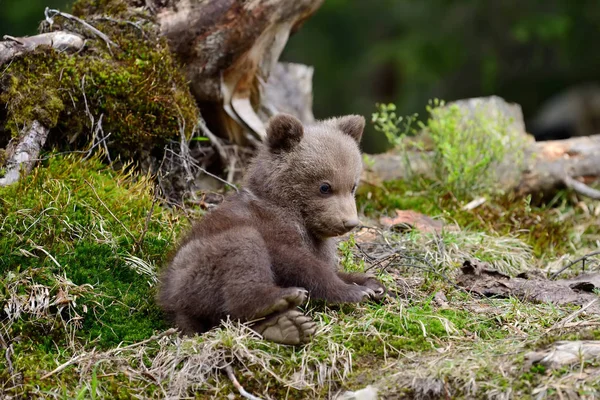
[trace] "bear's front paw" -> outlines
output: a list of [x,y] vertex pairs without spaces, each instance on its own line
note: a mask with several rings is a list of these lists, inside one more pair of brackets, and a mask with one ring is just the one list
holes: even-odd
[[255,314],[252,319],[259,318],[267,316],[271,314],[284,311],[288,309],[292,309],[304,303],[308,297],[308,293],[306,289],[297,287],[293,287],[289,288],[282,289],[282,296],[276,301]]
[[346,302],[357,303],[365,301],[376,296],[376,294],[374,290],[368,287],[360,285],[354,284],[350,284],[348,287],[346,297],[347,297]]
[[378,301],[384,298],[386,294],[387,291],[384,285],[378,280],[374,277],[370,277],[365,281],[364,286],[372,290],[373,294],[371,298]]

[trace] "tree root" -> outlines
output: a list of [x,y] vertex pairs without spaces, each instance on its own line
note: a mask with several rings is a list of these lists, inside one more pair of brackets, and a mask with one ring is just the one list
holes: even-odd
[[20,138],[20,141],[13,146],[9,145],[7,152],[7,160],[5,164],[5,172],[4,176],[0,178],[0,186],[6,186],[18,181],[22,168],[25,172],[29,172],[33,167],[38,158],[41,149],[44,145],[48,136],[49,130],[37,121],[33,121],[31,125]]

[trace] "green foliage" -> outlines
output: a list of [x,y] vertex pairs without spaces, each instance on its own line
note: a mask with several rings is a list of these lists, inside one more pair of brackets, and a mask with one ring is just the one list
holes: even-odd
[[[526,2],[511,0],[501,2],[464,0],[446,1],[374,0],[367,2],[347,0],[327,0],[290,41],[284,51],[283,59],[315,66],[315,112],[320,117],[353,113],[369,115],[375,102],[395,103],[398,115],[408,115],[416,112],[426,117],[424,106],[429,98],[437,97],[450,100],[495,94],[520,104],[526,117],[530,119],[543,102],[569,86],[596,80],[600,61],[588,44],[597,42],[600,36],[597,24],[600,3],[589,0],[577,2],[569,0],[531,0]],[[381,151],[386,138],[372,131],[363,136],[363,144],[368,152]],[[520,66],[515,67],[516,58]]]
[[[328,398],[332,387],[342,386],[351,390],[363,389],[366,382],[411,396],[415,391],[404,382],[392,381],[388,387],[382,381],[388,377],[435,376],[446,383],[452,397],[484,395],[500,388],[520,394],[546,382],[550,374],[540,369],[521,371],[523,346],[548,338],[548,329],[573,314],[574,308],[525,303],[515,299],[480,299],[460,290],[435,274],[379,265],[381,278],[391,293],[384,302],[325,307],[313,301],[302,308],[319,323],[319,332],[310,344],[296,348],[264,342],[246,327],[230,323],[198,337],[154,340],[114,352],[120,342],[142,341],[166,327],[153,301],[157,266],[161,265],[185,220],[157,205],[147,220],[153,201],[150,178],[108,168],[95,158],[84,161],[76,155],[62,156],[53,154],[40,166],[13,186],[0,189],[0,309],[3,337],[13,338],[12,367],[22,375],[24,384],[13,387],[5,358],[0,358],[0,388],[18,397],[55,396],[63,391],[64,398],[163,398],[165,389],[178,384],[187,395],[222,398],[236,389],[219,374],[223,362],[229,363],[245,389],[260,397]],[[450,197],[435,199],[426,192],[412,192],[407,182],[393,182],[371,196],[373,210],[412,204],[424,211],[446,210],[461,220],[509,224],[510,219],[524,219],[523,215],[530,215],[529,230],[545,231],[545,214],[529,199],[511,202],[521,213],[493,204],[459,214]],[[476,257],[493,263],[508,255],[498,250],[484,235],[446,232],[435,241],[422,236],[417,248],[418,234],[386,235],[388,245],[401,247],[400,256],[422,258],[433,252],[447,271],[465,257]],[[363,271],[366,265],[357,249],[357,239],[352,236],[339,244],[342,266],[349,271]],[[76,357],[90,357],[44,379],[39,376]],[[441,306],[433,299],[436,292],[446,293],[448,306]],[[478,393],[465,390],[466,382],[478,384]],[[12,320],[15,304],[23,307],[20,315]],[[190,377],[190,367],[196,367],[202,378]],[[148,380],[149,372],[163,377],[161,381]],[[587,321],[594,317],[582,314],[575,321]],[[553,373],[568,379],[568,370]],[[508,365],[503,373],[498,371],[497,364]],[[392,367],[401,362],[402,371]]]
[[[460,200],[466,200],[478,196],[499,193],[496,172],[500,163],[509,159],[518,167],[522,159],[522,138],[509,129],[510,120],[500,117],[490,117],[483,108],[468,113],[456,104],[446,105],[443,101],[435,99],[427,107],[429,117],[426,123],[418,122],[418,128],[424,132],[432,143],[434,174],[437,186],[442,194],[450,193]],[[377,130],[382,131],[393,145],[397,146],[399,151],[405,154],[405,161],[410,171],[410,162],[407,154],[406,137],[414,130],[415,116],[404,118],[396,116],[394,105],[378,105],[378,111],[373,114],[373,121]]]
[[122,0],[76,0],[73,5],[73,14],[80,17],[95,15],[111,15],[117,17],[123,16],[127,11],[127,3]]
[[396,147],[402,147],[405,143],[404,139],[408,136],[414,135],[413,125],[419,115],[415,114],[411,116],[405,117],[396,115],[396,105],[392,104],[383,104],[377,103],[376,105],[377,111],[372,114],[372,121],[376,130],[383,133],[390,144]]
[[[75,146],[81,147],[89,143],[100,119],[105,136],[111,134],[108,143],[110,155],[130,159],[150,154],[159,157],[168,140],[180,138],[181,130],[189,137],[196,122],[198,111],[184,76],[170,52],[165,39],[157,37],[149,23],[138,26],[110,21],[94,21],[95,27],[107,34],[120,47],[109,49],[104,42],[96,38],[87,39],[85,50],[75,55],[48,49],[41,49],[16,59],[7,66],[0,80],[0,106],[7,108],[4,133],[15,137],[35,119],[52,130],[48,140],[64,148],[66,142],[74,142]],[[112,10],[116,14],[125,12],[124,3],[112,0],[105,12]],[[108,2],[78,2],[75,9],[80,12],[92,6],[100,7]],[[69,24],[63,18],[55,17],[55,24]],[[71,26],[71,30],[81,29],[80,26]],[[9,139],[0,137],[0,142]],[[91,115],[94,119],[92,127]]]
[[361,311],[361,315],[349,314],[347,323],[352,324],[350,318],[359,321],[353,322],[358,326],[366,328],[360,324],[371,324],[378,333],[386,338],[385,345],[367,336],[353,335],[347,344],[353,351],[356,356],[383,356],[386,351],[426,351],[435,349],[433,341],[444,342],[460,331],[468,330],[485,339],[500,339],[506,335],[498,329],[495,321],[481,320],[465,311],[457,310],[445,310],[435,309],[430,303],[431,299],[425,299],[412,306],[404,307],[399,303],[392,303],[385,306],[375,305],[368,306]]
[[352,234],[347,241],[341,241],[338,246],[339,252],[341,256],[340,261],[343,270],[350,272],[364,272],[365,268],[365,262],[361,259],[356,262],[354,255],[352,251],[355,247],[356,243],[354,235]]
[[38,26],[40,21],[43,20],[45,7],[62,9],[63,11],[73,0],[29,0],[25,1],[17,0],[2,0],[0,3],[0,36],[9,35],[17,37],[20,36],[34,35]]
[[520,151],[521,141],[507,129],[509,121],[501,118],[491,119],[481,111],[468,116],[455,103],[446,107],[443,101],[435,100],[426,108],[430,115],[425,128],[433,142],[435,175],[443,187],[460,199],[466,199],[480,195],[493,193],[497,191],[496,168],[507,155]]

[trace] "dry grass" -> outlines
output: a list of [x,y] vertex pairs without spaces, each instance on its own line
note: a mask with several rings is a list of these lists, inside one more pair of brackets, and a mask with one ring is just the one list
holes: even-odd
[[[140,398],[192,398],[197,394],[211,398],[222,398],[224,394],[232,391],[231,383],[222,371],[228,366],[232,366],[235,373],[241,381],[258,387],[267,398],[281,398],[280,395],[270,397],[270,385],[285,389],[295,398],[296,389],[304,392],[308,398],[328,390],[332,382],[343,382],[352,370],[352,356],[346,347],[331,340],[320,352],[312,352],[312,344],[297,350],[262,341],[256,333],[243,324],[228,322],[221,328],[213,330],[199,337],[180,337],[175,330],[171,329],[142,342],[101,352],[93,351],[76,353],[67,361],[43,376],[41,380],[52,379],[60,380],[60,375],[70,369],[75,369],[78,377],[78,384],[68,390],[86,390],[91,395],[93,377],[120,376],[128,381],[127,395]],[[96,398],[111,398],[112,392],[101,383],[94,386]],[[35,394],[62,399],[63,389],[59,387]],[[325,336],[328,329],[326,325],[322,330]]]
[[[477,259],[488,263],[497,270],[510,275],[516,275],[531,268],[533,260],[533,256],[531,247],[518,238],[462,230],[444,231],[440,234],[424,233],[417,231],[399,234],[374,228],[365,228],[356,235],[357,250],[353,250],[354,255],[370,265],[367,269],[376,270],[415,268],[439,274],[447,274],[452,275],[465,260]],[[376,238],[376,241],[365,241],[363,237]]]
[[[33,269],[28,269],[19,273],[10,272],[3,278],[4,292],[0,297],[5,317],[0,322],[0,330],[4,333],[6,342],[11,342],[10,332],[13,324],[21,319],[26,319],[41,327],[51,330],[64,330],[70,347],[76,348],[75,334],[77,330],[81,328],[84,317],[90,311],[87,305],[78,304],[78,299],[84,296],[97,296],[92,286],[87,284],[83,285],[76,285],[65,276],[55,275],[51,277],[54,283],[51,287],[39,283],[36,277],[41,271]],[[95,302],[96,307],[102,308],[101,303]]]

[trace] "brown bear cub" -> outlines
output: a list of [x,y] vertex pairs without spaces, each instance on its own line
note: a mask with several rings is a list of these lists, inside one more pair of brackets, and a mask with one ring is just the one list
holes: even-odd
[[162,308],[185,334],[204,332],[228,318],[246,321],[257,320],[252,327],[266,339],[285,344],[306,343],[316,331],[316,324],[296,308],[308,297],[332,303],[358,302],[371,298],[379,299],[385,295],[385,287],[372,276],[338,271],[334,237],[348,232],[359,224],[354,196],[362,168],[361,154],[358,146],[365,124],[364,118],[359,116],[340,117],[304,126],[294,116],[279,114],[270,120],[267,130],[267,139],[246,174],[244,189],[229,197],[194,226],[163,273],[158,299]]

